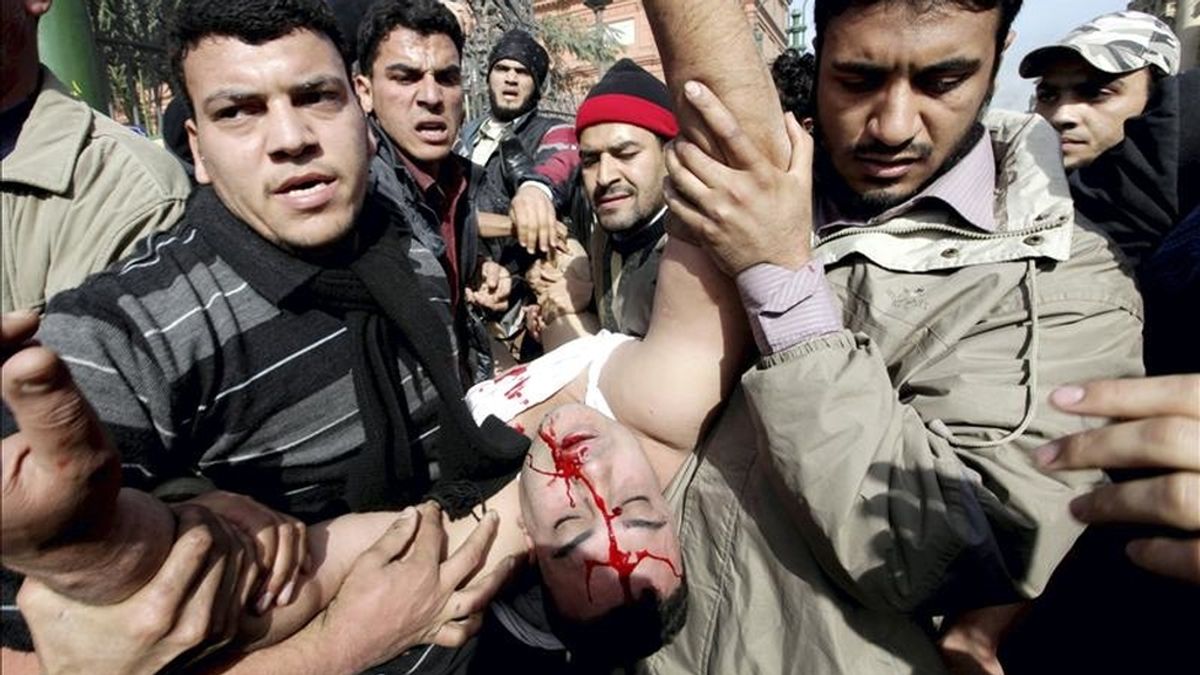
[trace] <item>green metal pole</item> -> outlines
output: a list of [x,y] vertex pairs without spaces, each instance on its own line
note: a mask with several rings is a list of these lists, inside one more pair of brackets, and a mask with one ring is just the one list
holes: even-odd
[[39,51],[40,59],[74,95],[105,114],[109,112],[106,82],[102,62],[95,44],[85,0],[55,0],[49,12],[39,20]]

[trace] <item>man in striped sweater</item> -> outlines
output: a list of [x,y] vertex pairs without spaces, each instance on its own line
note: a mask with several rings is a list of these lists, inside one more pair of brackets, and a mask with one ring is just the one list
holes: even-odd
[[[140,254],[54,299],[44,314],[36,339],[59,355],[120,451],[126,485],[180,500],[212,487],[247,495],[277,511],[310,522],[350,511],[403,507],[434,495],[451,511],[459,507],[453,495],[486,496],[518,468],[528,444],[501,424],[476,426],[461,400],[463,370],[450,311],[450,289],[439,261],[412,236],[411,226],[367,194],[369,143],[365,119],[351,86],[336,21],[321,0],[184,1],[171,32],[171,61],[193,113],[186,124],[200,185],[177,228],[147,240]],[[374,563],[356,564],[360,582],[343,584],[338,601],[296,636],[272,649],[270,666],[284,672],[353,672],[391,659],[415,643],[461,644],[471,631],[456,627],[457,611],[476,612],[487,594],[458,583],[416,585],[423,571]],[[449,573],[439,538],[433,535],[415,540],[434,575]],[[12,603],[16,580],[5,576],[5,647],[20,647]],[[421,654],[391,662],[383,672],[407,672]],[[164,536],[163,550],[143,554],[162,561],[171,542]],[[454,654],[425,657],[425,668]],[[70,640],[96,642],[96,635],[76,634]],[[287,603],[285,589],[265,601]],[[385,560],[401,562],[398,549]],[[242,668],[263,673],[260,663]]]

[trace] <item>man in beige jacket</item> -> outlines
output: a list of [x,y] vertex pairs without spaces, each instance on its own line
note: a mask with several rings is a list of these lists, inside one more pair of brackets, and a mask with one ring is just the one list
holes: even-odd
[[77,101],[49,70],[38,64],[37,22],[50,8],[51,0],[4,0],[3,81],[0,97],[0,218],[0,311],[41,308],[53,293],[77,286],[85,277],[134,250],[136,244],[145,234],[170,227],[181,215],[191,187],[183,168],[168,152]]
[[[1059,384],[1140,374],[1140,300],[1109,242],[1076,218],[1052,128],[1032,116],[984,112],[1018,2],[817,2],[816,195],[812,223],[775,223],[770,208],[780,180],[781,118],[757,103],[768,96],[748,33],[721,1],[686,3],[646,0],[672,91],[682,97],[687,80],[702,80],[733,111],[731,118],[707,89],[691,86],[680,111],[682,141],[669,156],[669,203],[687,235],[701,240],[737,280],[762,356],[673,488],[690,588],[689,622],[674,643],[644,662],[653,673],[936,673],[945,669],[935,645],[935,618],[1037,595],[1082,528],[1066,505],[1102,479],[1098,471],[1044,474],[1031,453],[1047,441],[1099,423],[1052,407],[1047,396]],[[711,130],[726,137],[724,158],[698,141],[694,108],[713,109]],[[726,150],[755,142],[770,161],[739,165]]]

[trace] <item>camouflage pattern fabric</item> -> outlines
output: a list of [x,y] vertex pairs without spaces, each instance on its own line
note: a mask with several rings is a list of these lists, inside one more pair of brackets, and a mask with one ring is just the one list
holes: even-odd
[[1100,16],[1072,30],[1059,43],[1034,50],[1022,60],[1019,70],[1021,76],[1027,78],[1040,77],[1048,64],[1065,50],[1075,52],[1098,70],[1114,74],[1124,74],[1148,67],[1156,68],[1163,75],[1175,75],[1179,68],[1181,47],[1179,39],[1166,24],[1151,15],[1134,11],[1120,11]]

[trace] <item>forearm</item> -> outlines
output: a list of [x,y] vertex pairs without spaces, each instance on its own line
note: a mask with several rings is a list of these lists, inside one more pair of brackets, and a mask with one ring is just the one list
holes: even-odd
[[543,137],[536,154],[533,172],[544,180],[553,192],[555,205],[558,210],[565,207],[580,160],[576,135],[571,125],[563,124],[550,129]]
[[515,236],[513,224],[509,217],[504,215],[480,211],[478,214],[479,236],[482,238],[497,238]]
[[75,600],[98,605],[113,604],[129,597],[153,577],[165,559],[175,538],[175,518],[167,506],[152,496],[126,487],[119,492],[110,519],[105,518],[87,528],[64,532],[57,541],[49,543],[34,556],[19,560],[5,559],[6,566],[27,576],[35,577],[60,594]]
[[6,647],[0,649],[0,671],[7,675],[38,675],[41,671],[39,660],[35,652],[21,652]]
[[787,167],[788,145],[781,108],[761,103],[778,99],[773,83],[755,43],[741,5],[727,0],[644,0],[647,14],[663,64],[667,82],[673,97],[682,135],[707,151],[713,151],[713,145],[706,137],[703,124],[683,97],[683,85],[690,80],[702,81],[724,102],[753,141],[780,167]]
[[298,632],[280,643],[251,652],[231,655],[211,664],[201,671],[209,675],[221,674],[234,675],[333,675],[358,673],[374,664],[356,662],[353,655],[339,649],[337,637],[328,632],[325,618],[327,613],[321,612]]

